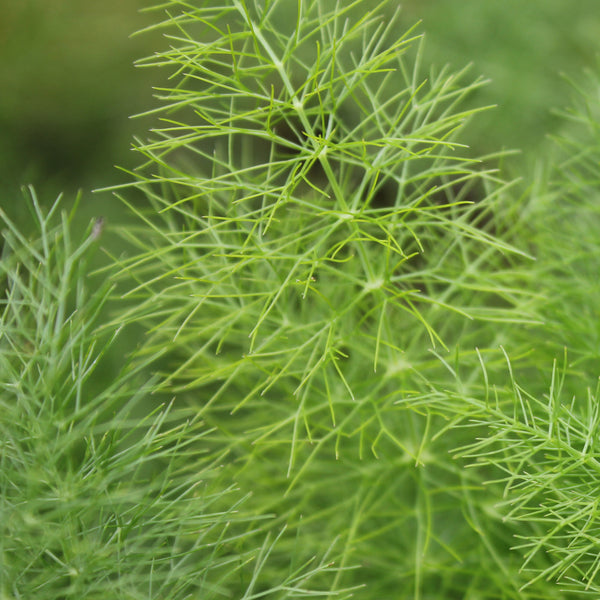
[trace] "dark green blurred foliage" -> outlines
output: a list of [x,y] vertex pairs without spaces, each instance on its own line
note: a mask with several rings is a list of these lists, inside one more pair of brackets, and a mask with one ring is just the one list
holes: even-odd
[[9,210],[16,210],[15,204],[24,204],[20,192],[14,193],[21,185],[33,183],[49,201],[60,191],[80,188],[87,189],[119,180],[114,164],[131,164],[129,148],[131,135],[141,127],[127,117],[146,108],[151,100],[151,85],[156,82],[156,76],[135,68],[132,61],[147,54],[155,41],[151,36],[131,38],[130,34],[151,22],[152,17],[139,11],[146,3],[141,0],[110,0],[100,3],[69,0],[0,0],[0,63],[2,67],[2,92],[0,96],[0,179],[3,191],[2,205]]

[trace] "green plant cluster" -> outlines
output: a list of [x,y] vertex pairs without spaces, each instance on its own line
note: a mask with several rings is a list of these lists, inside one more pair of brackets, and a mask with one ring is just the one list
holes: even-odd
[[[0,431],[0,598],[237,599],[277,598],[550,599],[597,597],[600,591],[598,344],[600,287],[594,262],[600,216],[598,80],[593,76],[579,91],[578,107],[564,116],[570,131],[523,181],[506,179],[502,154],[474,158],[461,140],[464,127],[479,109],[464,108],[466,98],[482,85],[467,73],[424,67],[422,40],[413,29],[401,35],[387,3],[302,1],[294,5],[294,19],[284,1],[215,3],[166,1],[166,20],[151,28],[163,31],[170,46],[140,64],[168,70],[172,85],[156,90],[162,105],[150,112],[156,122],[148,138],[135,141],[141,162],[126,185],[111,188],[130,215],[124,224],[94,219],[84,232],[76,224],[77,207],[61,214],[61,198],[46,212],[30,191],[34,235],[26,235],[3,213]],[[127,357],[119,356],[121,338],[130,339]]]

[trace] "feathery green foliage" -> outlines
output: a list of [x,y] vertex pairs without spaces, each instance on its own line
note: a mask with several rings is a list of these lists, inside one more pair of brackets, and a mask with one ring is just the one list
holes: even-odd
[[[101,223],[97,221],[78,240],[72,223],[74,212],[59,215],[60,197],[45,215],[32,194],[32,211],[38,228],[37,237],[26,239],[4,214],[2,282],[6,297],[3,302],[0,345],[0,370],[2,374],[2,445],[0,476],[1,553],[0,590],[3,598],[103,598],[187,598],[196,593],[205,598],[222,597],[231,585],[244,586],[249,597],[278,540],[263,536],[245,544],[252,534],[240,524],[263,518],[240,511],[245,499],[233,483],[221,478],[223,456],[211,452],[203,441],[209,430],[196,414],[149,400],[156,389],[156,378],[148,375],[153,355],[135,363],[129,361],[107,381],[96,376],[122,329],[102,326],[98,320],[114,286],[89,278],[88,264],[101,235]],[[333,570],[325,559],[318,564],[282,574],[274,589],[283,598],[318,574]]]
[[[478,465],[494,466],[494,487],[503,521],[514,526],[514,547],[524,558],[523,567],[529,587],[541,580],[560,581],[575,597],[596,596],[600,590],[598,547],[600,536],[597,489],[600,472],[600,458],[597,447],[600,430],[598,371],[598,277],[595,265],[599,221],[598,206],[600,175],[599,117],[597,96],[598,80],[594,75],[585,86],[597,94],[580,87],[575,108],[564,115],[577,126],[568,137],[557,138],[553,162],[543,184],[534,186],[528,214],[535,222],[535,228],[528,227],[538,247],[539,287],[545,298],[543,312],[546,324],[537,334],[530,334],[536,369],[544,372],[545,382],[531,376],[531,368],[510,364],[490,375],[482,360],[484,386],[475,387],[468,396],[458,394],[450,405],[470,427],[483,427],[481,436],[458,450],[458,456],[465,456]],[[505,383],[494,382],[500,375]]]
[[[598,182],[598,120],[593,96],[573,119],[588,127],[590,139],[561,142],[568,152],[538,170],[530,187],[503,179],[500,156],[474,158],[460,142],[461,130],[475,112],[461,105],[483,82],[422,66],[422,41],[412,30],[398,36],[398,21],[386,20],[385,3],[308,1],[291,3],[234,1],[225,3],[166,1],[167,20],[157,25],[171,45],[140,64],[170,70],[172,86],[157,91],[162,103],[149,139],[135,142],[143,161],[129,185],[113,189],[136,220],[108,227],[129,245],[126,256],[112,252],[97,221],[76,242],[70,215],[58,220],[58,202],[46,216],[32,199],[39,235],[28,239],[6,218],[4,273],[6,294],[2,319],[3,450],[0,496],[3,527],[1,592],[6,596],[94,597],[109,591],[117,598],[378,598],[559,599],[598,593],[597,473],[598,416],[594,337],[597,282],[592,264]],[[124,365],[106,378],[98,371],[116,349],[115,338],[143,331]],[[91,274],[88,260],[101,243],[109,262]]]

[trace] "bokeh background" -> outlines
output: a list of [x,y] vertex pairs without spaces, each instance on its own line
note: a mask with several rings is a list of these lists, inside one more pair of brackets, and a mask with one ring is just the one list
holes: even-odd
[[[164,43],[155,31],[131,37],[132,33],[159,20],[147,0],[105,0],[99,3],[76,0],[0,0],[0,205],[11,214],[18,214],[24,202],[20,186],[33,183],[42,199],[49,202],[62,190],[68,195],[80,189],[90,213],[111,212],[109,194],[91,194],[92,189],[125,181],[127,176],[115,169],[116,164],[130,169],[137,161],[130,149],[132,135],[144,136],[150,120],[128,118],[153,106],[151,86],[163,84],[166,73],[134,68],[133,61],[149,54]],[[461,0],[409,0],[392,4],[390,10],[401,10],[401,24],[407,28],[421,19],[420,31],[426,34],[426,61],[441,65],[448,63],[456,70],[472,62],[471,74],[492,79],[489,85],[469,100],[478,105],[497,104],[497,108],[480,116],[469,128],[466,140],[478,154],[506,148],[521,148],[525,158],[539,154],[547,136],[562,125],[551,109],[567,106],[571,90],[561,73],[577,79],[585,68],[597,69],[600,40],[600,6],[597,0]]]

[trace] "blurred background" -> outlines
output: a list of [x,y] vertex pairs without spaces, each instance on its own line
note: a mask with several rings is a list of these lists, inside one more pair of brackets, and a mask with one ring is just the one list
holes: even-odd
[[[113,166],[133,167],[137,160],[129,149],[133,134],[144,137],[149,120],[128,118],[152,106],[152,85],[160,85],[166,73],[134,68],[133,61],[151,53],[163,43],[157,33],[131,34],[159,20],[159,14],[141,10],[149,6],[148,0],[105,0],[101,3],[76,0],[0,0],[0,206],[16,215],[24,203],[20,186],[33,183],[42,199],[49,202],[62,190],[68,195],[80,189],[91,213],[107,212],[108,194],[90,194],[92,189],[125,181],[127,177]],[[471,74],[492,79],[489,85],[470,100],[475,105],[498,104],[497,108],[483,115],[471,125],[466,140],[478,154],[506,148],[522,148],[525,157],[537,155],[547,134],[554,132],[560,123],[551,110],[568,105],[571,89],[560,75],[561,71],[577,79],[585,68],[596,68],[600,36],[600,7],[597,0],[526,0],[409,0],[390,5],[392,10],[402,10],[402,25],[407,28],[422,19],[420,30],[426,33],[426,61],[441,65],[449,62],[455,71],[472,62]]]
[[27,211],[27,203],[21,190],[22,185],[34,184],[40,199],[46,204],[53,202],[60,192],[71,198],[80,189],[91,213],[101,214],[107,210],[97,204],[111,203],[111,199],[91,194],[91,189],[125,181],[127,177],[114,166],[131,167],[134,163],[130,145],[133,134],[142,134],[149,124],[128,118],[152,105],[152,86],[160,82],[160,73],[134,68],[133,61],[154,51],[161,40],[157,33],[131,37],[132,33],[155,22],[159,16],[140,12],[147,3],[142,0],[105,0],[101,2],[83,2],[79,0],[0,0],[0,206],[18,221]]

